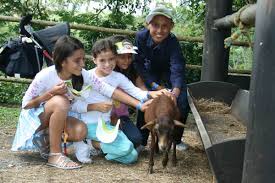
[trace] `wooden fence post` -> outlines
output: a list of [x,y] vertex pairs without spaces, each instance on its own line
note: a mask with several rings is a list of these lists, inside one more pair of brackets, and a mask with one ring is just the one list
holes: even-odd
[[251,79],[249,111],[249,120],[247,134],[243,173],[242,183],[273,183],[275,180],[275,123],[275,48],[275,26],[274,22],[275,18],[275,0],[260,0],[257,2],[256,19],[256,26],[254,48],[254,58],[252,75]]
[[227,79],[228,71],[229,49],[224,49],[224,39],[230,36],[231,32],[231,28],[220,30],[214,28],[214,20],[223,17],[232,13],[232,0],[207,0],[207,11],[205,25],[203,57],[202,62],[202,67],[203,65],[201,76],[201,80],[207,80],[214,81],[212,80],[220,81],[224,81]]

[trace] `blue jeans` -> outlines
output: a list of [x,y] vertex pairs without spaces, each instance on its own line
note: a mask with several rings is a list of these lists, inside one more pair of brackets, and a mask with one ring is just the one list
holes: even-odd
[[122,116],[120,117],[121,123],[120,122],[121,129],[128,138],[134,145],[134,147],[135,147],[139,146],[142,142],[142,136],[139,130],[131,120],[128,116]]

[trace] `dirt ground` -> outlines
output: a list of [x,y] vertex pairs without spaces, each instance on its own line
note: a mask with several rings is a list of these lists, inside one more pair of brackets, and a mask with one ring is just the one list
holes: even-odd
[[[108,161],[102,156],[93,157],[93,164],[85,165],[80,169],[76,170],[62,170],[50,167],[46,165],[46,161],[40,158],[39,153],[35,152],[14,152],[10,151],[12,141],[15,130],[7,127],[0,127],[0,183],[13,182],[64,182],[68,183],[73,182],[102,182],[106,183],[117,182],[123,182],[127,183],[132,182],[143,182],[174,183],[178,182],[185,183],[213,183],[213,176],[208,164],[208,161],[205,153],[192,115],[189,115],[188,126],[185,130],[184,137],[184,141],[189,145],[189,149],[184,152],[177,152],[177,156],[178,162],[176,167],[172,167],[169,161],[167,168],[163,168],[161,164],[162,154],[157,154],[155,158],[154,174],[147,174],[149,157],[149,150],[147,149],[141,153],[137,163],[132,165],[124,165]],[[70,157],[75,160],[73,155],[71,152]]]

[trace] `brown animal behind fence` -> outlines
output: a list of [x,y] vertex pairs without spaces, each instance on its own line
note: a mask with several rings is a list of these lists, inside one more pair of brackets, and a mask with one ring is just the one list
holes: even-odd
[[158,152],[159,149],[164,152],[164,156],[162,162],[163,167],[167,166],[168,158],[168,154],[172,144],[173,144],[172,165],[176,167],[176,144],[174,136],[174,129],[178,127],[185,127],[185,125],[180,122],[180,113],[178,108],[175,102],[170,98],[172,97],[165,95],[167,94],[162,94],[162,95],[154,99],[148,108],[145,112],[145,125],[141,129],[146,128],[150,130],[151,136],[150,158],[149,163],[149,173],[153,173],[154,159],[153,161],[154,152]]

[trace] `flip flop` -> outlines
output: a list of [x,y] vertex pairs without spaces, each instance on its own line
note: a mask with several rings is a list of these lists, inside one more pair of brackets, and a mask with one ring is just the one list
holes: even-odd
[[63,153],[51,153],[50,152],[49,157],[52,156],[59,156],[57,160],[56,159],[55,163],[49,163],[48,161],[47,165],[50,166],[65,170],[78,169],[82,167],[81,165],[69,166],[67,165],[70,163],[76,163],[70,159],[62,154]]

